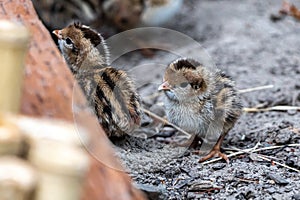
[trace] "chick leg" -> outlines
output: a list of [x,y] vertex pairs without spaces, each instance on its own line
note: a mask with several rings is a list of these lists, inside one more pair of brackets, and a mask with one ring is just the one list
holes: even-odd
[[220,149],[221,147],[221,145],[226,135],[227,134],[222,134],[219,138],[217,142],[209,153],[205,156],[199,160],[199,162],[203,162],[207,160],[216,156],[217,156],[223,159],[228,163],[229,163],[229,160],[227,156],[226,155],[226,154],[221,153]]

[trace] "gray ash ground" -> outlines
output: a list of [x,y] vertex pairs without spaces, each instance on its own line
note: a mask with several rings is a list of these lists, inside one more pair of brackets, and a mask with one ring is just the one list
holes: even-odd
[[[239,89],[250,88],[258,86],[272,84],[275,88],[241,94],[245,107],[266,107],[282,105],[300,106],[300,22],[288,16],[282,20],[275,23],[270,20],[270,14],[278,12],[281,5],[281,0],[225,0],[221,1],[203,0],[191,0],[186,2],[179,14],[166,27],[183,33],[195,39],[205,48],[218,67],[234,78]],[[139,137],[129,137],[115,142],[118,154],[126,168],[138,187],[146,191],[150,198],[157,199],[300,199],[300,177],[299,173],[265,160],[260,159],[256,154],[244,154],[230,158],[230,164],[220,161],[204,165],[198,162],[199,156],[192,153],[190,149],[167,144],[160,141],[162,137],[153,136],[161,129],[152,126],[139,130]],[[227,136],[222,146],[224,148],[232,148],[247,149],[253,147],[260,141],[259,148],[277,145],[300,144],[300,113],[296,111],[280,112],[271,111],[256,113],[244,113],[235,126]],[[156,52],[152,58],[145,58],[138,52],[133,52],[117,64],[131,70],[131,66],[144,66],[152,62],[152,68],[148,66],[134,71],[133,75],[138,82],[142,80],[149,83],[138,85],[145,107],[160,115],[164,115],[159,103],[162,102],[162,94],[157,97],[151,98],[147,96],[157,92],[156,88],[161,81],[164,69],[168,63],[174,59],[174,55],[170,55],[165,52]],[[277,149],[260,151],[259,154],[269,156],[270,159],[300,170],[300,147],[285,147]],[[146,135],[153,135],[146,139],[142,139]],[[228,155],[233,152],[225,151]],[[300,2],[294,2],[299,6]]]

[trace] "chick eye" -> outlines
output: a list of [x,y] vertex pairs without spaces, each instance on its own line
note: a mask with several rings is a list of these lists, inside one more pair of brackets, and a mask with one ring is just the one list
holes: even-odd
[[73,44],[72,40],[70,38],[66,38],[66,40],[65,40],[67,45],[69,45]]
[[184,88],[188,86],[188,82],[182,82],[180,85],[180,87]]
[[191,87],[196,90],[200,88],[202,86],[198,84],[191,84]]

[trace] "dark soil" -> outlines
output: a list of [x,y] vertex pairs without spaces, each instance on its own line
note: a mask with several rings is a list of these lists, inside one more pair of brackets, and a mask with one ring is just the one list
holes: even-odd
[[[281,0],[225,0],[221,1],[203,0],[190,0],[185,2],[184,6],[177,16],[165,27],[181,32],[200,42],[219,68],[225,71],[235,80],[238,88],[242,89],[271,84],[274,88],[241,94],[245,107],[268,107],[281,105],[300,106],[300,22],[289,16],[275,23],[269,18],[272,13],[277,13],[281,5]],[[300,199],[300,177],[299,173],[281,166],[275,163],[261,159],[255,154],[244,154],[230,158],[230,164],[220,161],[204,165],[198,162],[199,156],[192,153],[192,149],[165,144],[167,140],[176,140],[177,134],[167,137],[162,135],[162,130],[158,123],[149,127],[139,130],[139,137],[128,137],[115,143],[121,160],[138,187],[146,192],[153,199]],[[259,144],[258,148],[280,145],[299,144],[300,140],[300,111],[270,111],[255,113],[244,113],[235,126],[227,136],[222,146],[224,148],[231,148],[247,149]],[[141,68],[132,73],[137,82],[145,107],[162,116],[164,114],[161,104],[163,94],[149,99],[149,95],[156,93],[167,63],[173,60],[174,56],[161,52],[155,52],[153,57],[145,58],[138,52],[133,52],[117,64],[129,69],[133,66],[143,66],[151,62],[153,67]],[[257,152],[272,160],[300,170],[300,146],[296,147],[287,147]],[[154,67],[152,63],[159,63],[165,65]],[[234,151],[223,151],[228,155]]]

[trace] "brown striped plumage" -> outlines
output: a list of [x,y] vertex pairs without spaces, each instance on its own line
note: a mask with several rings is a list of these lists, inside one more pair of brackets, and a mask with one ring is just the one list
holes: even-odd
[[242,112],[242,107],[240,99],[235,88],[235,84],[228,76],[216,69],[212,69],[204,66],[192,59],[179,59],[170,64],[167,68],[164,77],[164,81],[158,90],[163,90],[166,96],[165,104],[167,116],[170,121],[192,134],[196,134],[196,138],[201,138],[203,142],[212,143],[212,149],[209,154],[204,157],[200,161],[206,160],[216,155],[228,160],[227,155],[220,153],[220,147],[224,138],[231,128],[232,128]]
[[76,78],[83,89],[87,97],[90,102],[91,106],[95,108],[95,112],[100,122],[108,135],[109,136],[120,136],[126,133],[130,133],[133,129],[137,128],[140,123],[140,110],[139,99],[132,82],[124,71],[118,70],[111,67],[107,67],[102,69],[85,70],[77,74]]
[[[52,32],[59,38],[59,46],[70,68],[74,74],[79,84],[83,90],[91,106],[95,108],[95,113],[106,132],[108,136],[121,136],[132,131],[134,129],[138,127],[140,123],[140,114],[141,114],[138,94],[137,94],[133,83],[124,71],[107,66],[108,56],[108,51],[104,41],[100,34],[86,26],[78,24],[73,24],[61,30],[56,30]],[[105,53],[102,56],[96,47],[99,45],[103,47]]]

